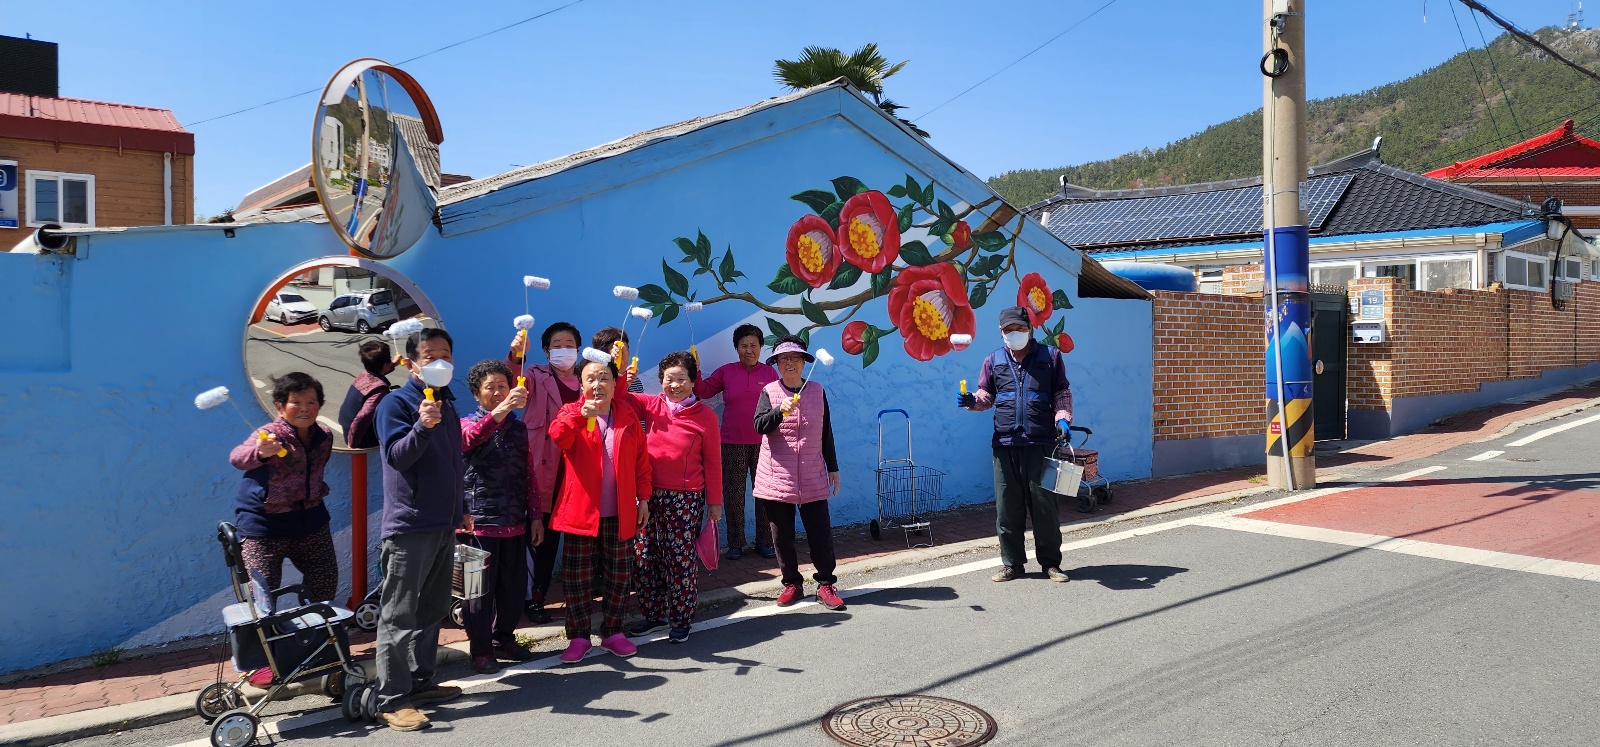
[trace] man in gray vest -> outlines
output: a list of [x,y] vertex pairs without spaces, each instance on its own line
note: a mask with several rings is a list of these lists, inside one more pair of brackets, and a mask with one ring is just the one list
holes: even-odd
[[958,406],[975,412],[994,408],[993,462],[999,544],[1003,569],[991,578],[998,583],[1022,577],[1025,571],[1025,522],[1031,514],[1038,561],[1051,581],[1068,582],[1068,575],[1061,570],[1061,537],[1056,495],[1037,487],[1042,477],[1045,459],[1051,452],[1059,434],[1066,433],[1072,417],[1072,396],[1059,350],[1032,340],[1030,320],[1022,306],[1001,310],[998,323],[1006,344],[985,359],[975,392],[958,395]]

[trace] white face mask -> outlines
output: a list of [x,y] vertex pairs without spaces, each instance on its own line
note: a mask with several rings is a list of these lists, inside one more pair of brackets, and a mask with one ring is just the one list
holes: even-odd
[[1014,351],[1020,351],[1026,347],[1030,339],[1030,333],[1022,331],[1003,332],[1004,341],[1007,348]]
[[550,350],[548,355],[550,363],[557,368],[564,369],[570,369],[575,363],[578,356],[578,351],[573,348],[559,348]]
[[453,375],[453,366],[450,362],[441,359],[429,363],[421,367],[420,374],[425,384],[433,388],[441,388],[449,385]]

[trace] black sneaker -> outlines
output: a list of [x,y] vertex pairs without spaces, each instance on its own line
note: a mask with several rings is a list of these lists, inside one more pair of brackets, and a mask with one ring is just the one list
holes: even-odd
[[1001,571],[992,576],[991,580],[995,582],[1005,582],[1021,578],[1025,575],[1023,569],[1019,567],[1009,566],[1003,566]]
[[668,641],[672,643],[682,643],[687,641],[690,633],[690,627],[687,626],[683,627],[671,627],[668,634]]
[[646,619],[627,630],[628,637],[641,637],[652,633],[662,629],[668,627],[668,623],[663,620],[658,620]]

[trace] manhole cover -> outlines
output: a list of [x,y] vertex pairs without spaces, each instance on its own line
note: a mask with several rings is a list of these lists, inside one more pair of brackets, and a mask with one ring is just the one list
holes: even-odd
[[1540,461],[1536,458],[1518,457],[1508,458],[1508,461],[1519,462],[1535,462]]
[[897,747],[948,747],[978,745],[988,742],[996,734],[996,724],[991,716],[977,707],[950,699],[926,696],[877,696],[848,702],[834,708],[822,720],[823,729],[830,736],[843,744],[870,747],[893,745]]

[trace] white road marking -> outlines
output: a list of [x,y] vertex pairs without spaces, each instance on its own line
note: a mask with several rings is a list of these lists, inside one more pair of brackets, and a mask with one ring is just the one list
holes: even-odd
[[1523,446],[1549,436],[1593,422],[1600,421],[1600,414],[1573,421],[1565,424],[1544,429],[1518,440],[1506,444],[1511,447]]
[[1371,534],[1258,520],[1229,515],[1206,516],[1197,523],[1203,526],[1383,551],[1501,569],[1583,580],[1600,582],[1600,565],[1537,557]]
[[1506,452],[1499,450],[1490,450],[1465,459],[1468,461],[1487,461],[1503,454]]
[[1408,480],[1412,478],[1444,470],[1447,467],[1441,466],[1432,466],[1403,473],[1386,478],[1382,478],[1384,482],[1395,482]]

